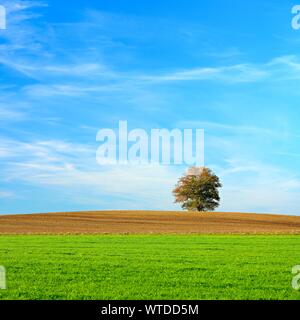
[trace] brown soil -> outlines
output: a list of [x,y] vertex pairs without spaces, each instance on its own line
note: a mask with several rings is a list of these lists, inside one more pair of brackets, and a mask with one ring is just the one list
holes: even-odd
[[122,234],[131,233],[149,234],[156,233],[166,233],[187,234],[191,233],[206,234],[293,234],[300,233],[300,216],[271,215],[235,213],[203,213],[152,211],[108,211],[90,212],[85,212],[52,213],[44,214],[12,215],[4,215],[0,216],[0,234],[102,234],[106,233],[110,234],[118,233]]

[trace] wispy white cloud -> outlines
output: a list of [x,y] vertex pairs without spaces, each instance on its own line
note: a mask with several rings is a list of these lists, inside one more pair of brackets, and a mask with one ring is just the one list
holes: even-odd
[[[20,182],[45,188],[59,188],[60,192],[68,194],[72,191],[72,198],[75,203],[84,199],[90,199],[91,204],[103,197],[120,198],[127,203],[127,208],[134,206],[141,206],[141,200],[144,204],[145,208],[154,207],[159,208],[162,204],[168,208],[172,208],[172,198],[171,191],[176,182],[178,176],[181,172],[181,168],[175,168],[163,166],[155,166],[151,165],[145,166],[99,166],[96,162],[96,148],[89,146],[79,144],[60,141],[39,141],[28,143],[21,143],[17,141],[1,139],[0,142],[0,152],[2,152],[2,160],[6,159],[1,174],[2,180],[16,183]],[[139,200],[139,204],[134,204],[137,197]],[[79,196],[73,199],[73,193]],[[173,208],[177,208],[174,204]]]
[[[9,44],[5,44],[6,48],[1,49],[0,63],[34,79],[46,81],[50,85],[59,86],[70,94],[71,90],[67,90],[73,85],[70,77],[78,77],[85,85],[93,83],[95,87],[104,81],[108,82],[113,79],[120,82],[130,81],[136,84],[146,85],[152,83],[191,81],[217,81],[229,84],[248,83],[260,81],[281,81],[299,78],[300,60],[294,55],[288,55],[274,58],[269,61],[258,63],[252,63],[248,61],[239,64],[196,66],[189,68],[174,69],[162,73],[160,70],[149,73],[137,70],[133,73],[121,71],[120,65],[116,66],[115,71],[107,62],[108,58],[102,51],[89,57],[88,63],[86,54],[79,55],[65,54],[64,44],[57,41],[59,34],[67,28],[68,35],[73,28],[76,35],[81,33],[75,31],[95,32],[94,28],[97,27],[102,37],[107,38],[114,37],[113,30],[120,30],[125,33],[129,32],[128,37],[137,35],[132,31],[145,24],[145,18],[142,25],[140,18],[87,10],[81,21],[73,22],[69,26],[62,23],[54,26],[50,24],[34,27],[25,21],[35,18],[30,11],[37,7],[46,6],[46,3],[39,1],[28,1],[14,0],[4,2],[8,9],[11,24],[4,36],[9,40]],[[56,53],[61,52],[66,60],[63,65]],[[35,55],[24,55],[21,59],[18,53],[22,50],[26,53],[35,53]],[[227,52],[231,55],[239,52],[238,48],[232,48]],[[75,97],[79,90],[73,90]],[[55,50],[50,43],[55,43]],[[83,47],[88,44],[82,43]],[[60,78],[60,83],[56,82]],[[109,86],[105,87],[110,90]]]
[[237,65],[217,67],[209,67],[195,68],[172,72],[164,74],[156,75],[144,76],[143,79],[153,81],[165,82],[168,81],[198,81],[209,80],[222,81],[230,83],[234,83],[253,82],[265,79],[269,76],[268,72],[254,65],[246,64],[241,64]]
[[[31,96],[41,97],[50,96],[65,96],[74,97],[82,95],[101,95],[102,92],[112,92],[116,91],[136,94],[138,88],[145,90],[149,86],[162,83],[186,81],[220,81],[227,84],[248,83],[260,81],[270,82],[277,81],[288,81],[297,79],[299,73],[297,71],[300,67],[294,58],[288,57],[280,57],[261,65],[247,64],[218,67],[195,68],[182,71],[175,71],[164,74],[145,74],[137,72],[133,73],[119,72],[111,69],[103,64],[80,64],[58,65],[56,64],[42,65],[26,63],[20,64],[15,61],[5,61],[0,58],[0,62],[29,77],[36,80],[43,79],[43,83],[32,84],[24,86],[22,91]],[[255,128],[240,127],[239,129],[244,130],[251,131]]]
[[52,84],[46,85],[39,84],[33,85],[25,86],[22,91],[29,96],[38,97],[61,96],[75,97],[93,94],[100,94],[103,92],[112,92],[123,91],[124,87],[116,85],[111,84],[111,85],[89,85],[83,84],[84,85],[69,84]]
[[61,65],[53,63],[46,65],[42,64],[42,62],[38,63],[30,60],[26,62],[13,60],[7,57],[0,57],[0,63],[16,71],[35,79],[39,80],[46,80],[50,81],[56,79],[55,76],[59,79],[64,79],[64,77],[70,79],[74,77],[85,79],[91,77],[99,77],[98,81],[99,80],[103,79],[107,80],[121,77],[121,75],[116,74],[112,71],[107,69],[105,65],[97,63],[86,63],[78,64],[76,63]]
[[[121,71],[121,64],[116,63],[114,67],[107,62],[108,57],[102,52],[89,56],[85,54],[79,55],[65,54],[66,48],[63,43],[55,41],[60,33],[66,28],[66,24],[59,24],[54,27],[50,25],[44,25],[40,31],[41,26],[34,26],[26,23],[25,17],[32,20],[30,9],[45,4],[35,1],[12,1],[10,13],[16,18],[12,21],[6,36],[9,40],[8,47],[2,48],[0,56],[0,63],[29,78],[38,82],[27,86],[22,90],[32,96],[48,96],[63,95],[71,97],[86,94],[94,95],[106,91],[129,91],[138,86],[145,88],[156,84],[191,81],[216,81],[231,85],[258,82],[288,81],[299,78],[300,63],[298,57],[293,55],[277,57],[269,61],[258,63],[245,62],[237,64],[197,66],[189,68],[174,69],[164,72],[160,70],[149,73],[136,69],[135,72]],[[110,31],[107,25],[111,25],[115,20],[110,15],[92,11],[85,17],[86,21],[73,22],[69,28],[88,30],[92,31],[96,23],[96,19],[100,23],[103,36]],[[56,54],[62,51],[64,58],[62,59]],[[21,50],[25,51],[22,57],[18,54]],[[127,17],[125,21],[135,21]],[[22,33],[16,31],[22,29]],[[65,60],[63,64],[60,60]]]
[[298,56],[294,55],[287,55],[274,58],[264,63],[259,63],[257,64],[248,62],[236,65],[232,65],[215,67],[198,67],[177,71],[173,71],[164,74],[150,75],[145,75],[142,79],[161,82],[184,81],[201,81],[205,80],[220,81],[228,83],[241,83],[267,81],[282,81],[298,79],[300,78],[299,72],[300,70],[300,60]]
[[47,6],[47,4],[41,1],[12,0],[2,0],[1,3],[6,8],[7,16],[7,29],[1,33],[1,37],[5,38],[7,42],[0,46],[1,50],[1,56],[13,57],[11,56],[18,51],[22,50],[26,50],[28,52],[32,51],[36,51],[40,47],[40,43],[39,43],[42,38],[37,38],[36,31],[36,27],[33,27],[30,23],[31,20],[39,17],[40,15],[32,11],[36,8],[43,7]]
[[0,122],[13,121],[18,121],[23,120],[26,118],[26,114],[23,112],[12,110],[11,110],[0,105]]
[[[0,58],[0,62],[29,77],[37,80],[42,79],[47,83],[27,85],[23,90],[30,95],[39,96],[63,95],[70,96],[75,96],[85,94],[95,94],[103,92],[121,91],[128,92],[139,87],[147,88],[148,85],[171,82],[192,81],[216,81],[228,84],[248,83],[260,81],[271,82],[296,80],[299,76],[300,64],[295,56],[283,56],[272,60],[263,64],[252,64],[248,63],[236,65],[217,67],[213,67],[193,68],[180,71],[173,71],[163,74],[144,74],[139,72],[131,73],[114,71],[104,64],[98,64],[94,63],[88,64],[83,63],[79,64],[59,65],[55,64],[44,65],[25,63],[21,64],[15,61],[4,60]],[[247,130],[252,128],[242,128]]]
[[181,121],[176,124],[180,127],[187,128],[203,128],[217,130],[233,132],[237,134],[246,134],[267,135],[274,136],[279,134],[273,130],[265,128],[258,127],[245,125],[230,125],[223,123],[212,122],[206,121]]
[[[179,207],[174,206],[171,192],[178,178],[183,172],[183,168],[179,167],[157,166],[97,166],[94,146],[89,146],[56,140],[40,141],[25,143],[11,140],[7,141],[2,139],[0,145],[0,153],[6,160],[1,173],[2,181],[20,182],[35,186],[59,189],[61,193],[71,196],[75,203],[80,202],[100,203],[102,197],[104,202],[108,199],[121,199],[124,208],[155,208],[174,209]],[[223,166],[210,164],[223,181],[221,210],[234,211],[247,211],[296,214],[300,207],[296,200],[300,194],[300,178],[286,169],[264,164],[256,160],[246,160],[241,157],[228,159]],[[138,205],[134,200],[139,198]]]
[[15,0],[2,0],[0,4],[4,5],[8,14],[14,13],[27,10],[32,8],[39,7],[43,7],[48,5],[45,2],[39,1]]
[[240,208],[247,208],[248,212],[272,213],[299,214],[300,210],[300,205],[298,201],[300,194],[300,177],[294,174],[288,170],[283,168],[261,163],[259,160],[250,161],[243,159],[227,159],[225,168],[219,168],[219,174],[223,183],[223,188],[221,192],[222,198],[222,210],[229,211],[240,211]]
[[6,191],[0,189],[0,198],[4,199],[7,198],[12,198],[14,195],[12,192]]

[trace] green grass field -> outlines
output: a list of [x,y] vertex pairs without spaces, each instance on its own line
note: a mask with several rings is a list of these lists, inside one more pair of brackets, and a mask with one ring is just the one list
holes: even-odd
[[7,268],[7,290],[0,290],[0,299],[300,299],[300,293],[291,288],[292,273],[290,268],[300,263],[300,236],[217,236],[189,235],[185,236],[167,235],[103,235],[69,236],[0,236],[0,264]]

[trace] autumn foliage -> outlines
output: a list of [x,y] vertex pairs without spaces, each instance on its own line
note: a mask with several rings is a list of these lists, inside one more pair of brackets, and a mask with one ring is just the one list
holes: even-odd
[[175,199],[175,203],[181,203],[182,208],[187,210],[198,211],[212,211],[219,206],[220,197],[218,188],[223,187],[219,179],[210,169],[203,167],[191,167],[188,171],[184,176],[180,178],[173,192]]

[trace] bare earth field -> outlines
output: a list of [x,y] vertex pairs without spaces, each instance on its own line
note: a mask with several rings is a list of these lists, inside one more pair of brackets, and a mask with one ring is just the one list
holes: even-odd
[[287,234],[300,234],[300,217],[295,216],[251,214],[237,213],[199,213],[156,211],[97,211],[89,212],[80,212],[55,213],[41,214],[15,215],[6,215],[0,216],[0,234],[128,234],[162,234],[166,233],[175,234]]

